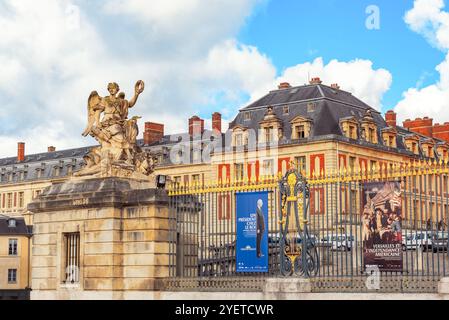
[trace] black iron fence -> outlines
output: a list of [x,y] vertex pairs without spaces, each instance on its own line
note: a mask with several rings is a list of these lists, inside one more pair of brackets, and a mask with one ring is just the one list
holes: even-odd
[[[296,193],[299,212],[296,220],[294,211],[287,212],[279,177],[261,177],[256,181],[239,181],[228,183],[182,186],[172,186],[170,190],[170,210],[173,231],[170,246],[170,276],[172,288],[195,288],[202,290],[213,287],[232,288],[238,278],[242,289],[254,290],[260,287],[265,277],[282,276],[310,276],[315,291],[406,291],[435,292],[439,279],[449,275],[448,244],[448,227],[449,190],[448,165],[441,163],[416,163],[407,165],[365,170],[333,172],[307,175],[307,192],[302,196]],[[247,192],[269,190],[268,218],[269,273],[236,273],[236,192]],[[400,268],[374,270],[367,268],[367,244],[374,239],[387,239],[394,237],[396,244],[400,243],[402,264]],[[367,194],[366,185],[375,182],[391,182],[398,187],[388,200],[376,195],[376,187]],[[283,272],[282,264],[287,262],[293,265],[300,263],[303,271],[313,265],[310,273]],[[308,258],[305,250],[314,250],[315,254]],[[290,224],[285,227],[285,216],[290,216]],[[312,248],[305,248],[304,243],[312,244]]]

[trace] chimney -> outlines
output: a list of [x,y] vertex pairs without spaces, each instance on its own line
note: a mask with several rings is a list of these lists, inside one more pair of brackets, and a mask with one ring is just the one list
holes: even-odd
[[212,115],[212,130],[217,132],[220,133],[222,132],[222,123],[221,114],[218,112],[214,112]]
[[311,79],[309,83],[312,84],[321,84],[322,82],[319,77],[315,77]]
[[445,122],[444,124],[435,124],[433,128],[433,136],[436,138],[449,142],[449,122]]
[[201,135],[204,131],[204,120],[198,117],[198,116],[194,116],[190,118],[189,119],[189,133],[191,136],[196,135]]
[[284,89],[292,88],[291,87],[291,85],[287,82],[283,82],[279,84],[278,87],[279,90]]
[[408,119],[403,122],[403,126],[410,131],[424,135],[428,137],[433,137],[433,119],[428,117],[424,117],[423,119],[419,118],[417,118],[414,120],[410,120]]
[[56,150],[57,149],[53,146],[48,146],[48,152],[55,152]]
[[25,157],[25,143],[23,142],[18,142],[17,161],[20,162],[24,161]]
[[339,90],[340,88],[340,86],[336,83],[332,84],[331,83],[331,88]]
[[145,122],[144,139],[144,145],[149,145],[156,142],[160,141],[163,138],[164,134],[164,125],[162,124],[151,122]]
[[392,110],[388,110],[385,115],[385,119],[388,125],[388,126],[392,127],[396,127],[397,123],[397,114]]

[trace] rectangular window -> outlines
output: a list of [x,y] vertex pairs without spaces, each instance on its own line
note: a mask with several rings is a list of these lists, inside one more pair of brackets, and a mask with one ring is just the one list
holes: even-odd
[[24,192],[19,192],[18,195],[18,202],[19,208],[23,208],[24,206]]
[[7,196],[7,207],[8,209],[12,208],[13,195],[12,193],[8,193]]
[[349,126],[349,138],[354,138],[355,134],[354,135],[355,131],[355,128],[353,126]]
[[229,193],[224,195],[218,195],[218,220],[228,220],[230,219],[231,205],[230,197]]
[[235,146],[242,146],[243,144],[243,138],[242,134],[236,134],[235,137]]
[[356,157],[354,157],[350,156],[349,159],[349,167],[351,171],[352,174],[355,170]]
[[368,136],[369,142],[373,143],[374,141],[375,134],[375,130],[373,128],[369,128],[368,132]]
[[8,283],[13,284],[17,282],[17,269],[8,269]]
[[251,113],[249,112],[245,112],[244,115],[244,120],[250,120],[251,118]]
[[238,163],[234,165],[235,180],[242,180],[244,177],[244,164],[240,163]]
[[296,133],[296,137],[299,139],[305,138],[305,129],[304,125],[298,125],[295,127]]
[[34,198],[36,198],[41,194],[41,190],[35,190],[34,193]]
[[181,181],[181,176],[175,176],[173,179],[174,184],[178,186],[180,185]]
[[351,190],[351,206],[350,211],[351,209],[351,214],[356,214],[358,213],[357,202],[357,191],[355,190]]
[[269,127],[265,128],[265,142],[267,143],[271,143],[272,139],[273,141],[272,137],[273,131],[273,127]]
[[305,172],[306,170],[306,157],[304,156],[297,156],[296,158],[295,156],[295,161],[297,168],[297,170],[301,173]]
[[417,143],[413,142],[412,144],[411,151],[416,154],[417,152]]
[[199,185],[200,183],[200,176],[199,174],[196,174],[192,175],[192,183],[195,185]]
[[264,160],[263,163],[263,174],[266,175],[273,175],[274,173],[274,171],[273,160]]
[[289,114],[289,106],[284,106],[283,109],[283,114]]
[[8,254],[8,255],[13,256],[17,256],[18,252],[18,240],[16,239],[9,239]]
[[63,283],[79,283],[80,253],[80,235],[77,231],[76,233],[68,233],[64,234],[64,251],[65,255],[64,268],[65,266],[64,273],[65,275]]

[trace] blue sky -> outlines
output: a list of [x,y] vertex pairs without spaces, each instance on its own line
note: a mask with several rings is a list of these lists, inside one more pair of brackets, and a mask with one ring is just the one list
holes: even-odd
[[[386,92],[383,99],[384,111],[395,106],[401,98],[403,92],[417,84],[425,86],[436,81],[439,76],[434,67],[444,59],[445,53],[435,49],[421,36],[411,30],[404,21],[404,14],[413,7],[413,0],[322,0],[308,1],[286,0],[271,0],[258,8],[240,32],[238,38],[241,42],[258,47],[260,51],[268,55],[279,72],[288,67],[318,57],[323,57],[325,63],[332,59],[347,61],[358,58],[372,60],[374,68],[385,68],[391,72],[393,80],[390,90]],[[377,5],[380,10],[380,30],[369,30],[364,26],[368,15],[364,12],[369,5]]]
[[[435,118],[435,122],[449,121],[449,25],[448,0],[207,0],[177,0],[110,0],[104,1],[80,0],[0,0],[0,24],[2,28],[0,43],[0,156],[14,156],[18,140],[27,143],[26,152],[44,152],[49,144],[61,149],[94,144],[93,138],[84,138],[80,135],[86,124],[86,101],[91,91],[97,90],[101,96],[107,95],[106,87],[109,82],[117,82],[128,97],[132,94],[135,82],[140,79],[146,82],[145,90],[130,115],[141,115],[140,126],[147,121],[163,123],[167,134],[186,132],[188,117],[199,114],[210,128],[211,113],[218,111],[223,115],[223,129],[234,118],[240,108],[261,97],[285,80],[295,86],[307,83],[308,77],[319,76],[325,84],[336,83],[381,112],[392,108],[397,112],[399,121],[409,118],[428,116]],[[365,10],[371,5],[377,5],[380,15],[380,30],[368,30],[365,25],[368,15]]]

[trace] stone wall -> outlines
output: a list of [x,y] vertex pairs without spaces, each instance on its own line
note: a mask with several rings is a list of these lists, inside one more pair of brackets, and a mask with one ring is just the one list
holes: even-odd
[[[143,295],[147,292],[161,289],[161,279],[168,276],[169,252],[169,230],[168,199],[165,191],[151,188],[145,182],[114,178],[79,180],[73,179],[64,183],[56,184],[45,190],[39,200],[30,204],[28,209],[34,213],[34,231],[32,251],[32,299],[123,299],[126,292],[135,292]],[[79,281],[67,283],[65,255],[66,250],[64,238],[67,233],[79,233],[80,237],[79,254]]]

